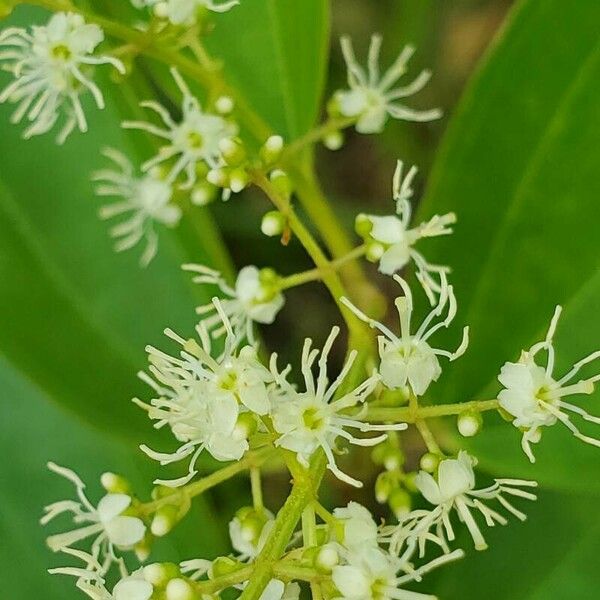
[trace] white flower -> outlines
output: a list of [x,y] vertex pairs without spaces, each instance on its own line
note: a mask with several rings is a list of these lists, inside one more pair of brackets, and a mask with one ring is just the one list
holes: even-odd
[[172,188],[167,182],[160,178],[154,170],[140,177],[136,177],[130,161],[121,153],[108,147],[103,154],[115,163],[121,170],[104,169],[93,174],[93,180],[101,183],[96,188],[96,194],[100,196],[114,196],[123,199],[118,202],[100,208],[100,218],[106,219],[127,213],[128,218],[112,228],[110,232],[112,237],[119,238],[115,245],[115,251],[120,252],[131,248],[144,238],[146,245],[139,262],[145,267],[155,256],[158,244],[158,237],[153,224],[158,223],[173,228],[181,219],[181,209],[171,202],[172,196]]
[[152,400],[149,406],[136,399],[136,403],[146,409],[151,419],[157,420],[155,427],[160,428],[168,424],[177,440],[183,443],[176,452],[169,454],[155,452],[144,445],[142,449],[147,455],[166,465],[191,456],[188,473],[185,477],[169,481],[159,480],[154,482],[174,487],[185,484],[197,474],[194,463],[205,448],[217,461],[239,460],[248,448],[248,426],[243,417],[245,413],[264,415],[270,411],[269,385],[273,379],[268,369],[259,363],[254,347],[246,346],[236,352],[234,331],[216,298],[215,305],[227,330],[225,349],[216,359],[211,356],[211,342],[205,327],[201,324],[196,328],[201,344],[192,339],[185,340],[169,329],[164,333],[183,347],[179,358],[170,356],[151,346],[147,347],[150,365],[149,370],[156,380],[141,372],[139,376],[158,393],[159,397]]
[[449,213],[442,216],[438,215],[414,228],[409,230],[411,218],[411,206],[409,201],[413,194],[411,183],[418,170],[413,166],[403,179],[403,163],[399,160],[393,179],[393,197],[396,202],[396,211],[399,216],[388,216],[358,215],[357,220],[357,230],[370,244],[372,252],[377,251],[374,257],[379,260],[379,272],[390,275],[404,268],[410,260],[414,260],[419,278],[426,289],[440,293],[440,284],[431,275],[449,271],[448,267],[429,264],[422,255],[413,247],[420,239],[451,234],[453,229],[447,227],[456,221],[455,213]]
[[[277,284],[278,276],[270,269],[259,270],[256,266],[246,266],[240,270],[234,287],[229,286],[219,272],[202,265],[186,264],[181,268],[196,274],[193,279],[195,283],[216,285],[227,298],[220,300],[221,304],[232,325],[236,338],[240,341],[245,337],[251,345],[255,343],[253,328],[254,323],[269,324],[273,323],[277,315],[285,303],[285,299]],[[195,309],[199,315],[211,315],[202,319],[204,324],[214,337],[218,337],[225,332],[220,316],[215,311],[213,302]],[[219,325],[218,329],[214,329],[215,325]]]
[[436,507],[432,510],[415,510],[400,519],[399,525],[394,529],[390,537],[390,549],[396,554],[400,553],[406,544],[406,553],[411,553],[418,543],[422,556],[427,541],[432,541],[439,545],[445,552],[449,551],[447,541],[453,541],[455,536],[450,517],[451,511],[455,510],[461,520],[467,527],[477,550],[486,550],[487,545],[471,511],[474,508],[482,514],[488,526],[494,526],[496,522],[504,525],[508,522],[503,516],[483,503],[484,500],[497,500],[503,507],[522,521],[526,519],[526,515],[512,506],[505,496],[514,496],[532,500],[537,499],[534,494],[517,488],[520,487],[537,487],[537,482],[514,479],[495,479],[491,486],[479,490],[475,489],[475,475],[473,469],[477,460],[462,450],[456,458],[443,459],[439,465],[436,477],[422,470],[415,478],[415,484],[426,500]]
[[[420,581],[423,574],[437,567],[462,557],[463,553],[459,551],[438,558],[417,569],[413,569],[407,564],[375,547],[367,546],[359,552],[350,553],[346,558],[347,564],[335,566],[332,572],[332,578],[333,582],[340,593],[339,597],[347,600],[435,600],[435,596],[415,592],[398,588],[412,581]],[[402,575],[398,575],[398,571],[407,571]]]
[[[562,401],[563,397],[576,394],[591,394],[594,389],[594,383],[600,379],[600,374],[592,377],[569,384],[582,367],[600,357],[600,351],[595,352],[576,363],[568,373],[558,380],[553,375],[555,356],[553,338],[562,308],[557,306],[545,340],[535,344],[527,351],[523,351],[517,363],[506,362],[502,368],[498,379],[504,388],[498,395],[500,406],[507,412],[514,417],[513,424],[523,430],[522,447],[531,462],[536,462],[529,443],[539,443],[542,427],[554,425],[559,420],[579,439],[589,444],[600,447],[600,440],[582,434],[571,421],[566,411],[574,413],[591,422],[600,424],[600,418],[592,416],[578,406]],[[536,356],[544,351],[548,354],[545,368],[536,363]]]
[[357,117],[356,130],[361,133],[378,133],[382,131],[389,115],[394,118],[411,121],[430,121],[440,118],[442,113],[439,109],[417,111],[397,102],[414,94],[421,90],[429,80],[431,75],[430,71],[422,71],[418,77],[409,84],[399,87],[392,87],[407,72],[407,64],[415,49],[411,46],[406,46],[396,60],[384,74],[380,75],[378,62],[382,38],[378,35],[372,35],[368,58],[367,72],[357,63],[350,39],[342,36],[341,45],[348,72],[348,84],[350,89],[336,92],[334,97],[343,117]]
[[121,125],[125,128],[143,130],[162,139],[166,140],[167,144],[161,148],[157,155],[142,165],[142,170],[147,171],[163,163],[174,161],[165,180],[169,183],[174,183],[180,174],[186,172],[186,181],[178,186],[182,189],[191,189],[197,180],[197,167],[203,163],[212,169],[220,167],[222,163],[220,141],[234,137],[237,133],[237,125],[217,115],[203,112],[198,101],[193,95],[176,69],[172,67],[171,72],[183,96],[181,121],[176,123],[165,108],[157,102],[151,101],[142,102],[141,106],[155,111],[164,123],[165,129],[148,122],[136,121],[126,121]]
[[[431,347],[427,340],[441,328],[447,328],[455,317],[457,306],[452,286],[447,283],[445,273],[441,273],[441,290],[437,305],[432,310],[415,333],[411,334],[411,320],[413,309],[413,298],[408,284],[398,276],[393,277],[401,286],[405,295],[396,299],[395,304],[399,314],[401,332],[399,337],[383,324],[371,319],[354,306],[347,298],[340,300],[362,320],[380,331],[383,335],[378,338],[381,363],[380,370],[383,383],[390,389],[402,389],[408,386],[414,395],[422,396],[433,381],[437,381],[442,371],[437,356],[443,356],[453,361],[464,353],[468,345],[468,327],[464,328],[462,342],[454,353]],[[447,316],[433,325],[435,318],[440,318],[447,306]]]
[[286,584],[280,580],[272,578],[263,591],[258,600],[299,600],[301,589],[298,583],[292,582]]
[[84,494],[85,485],[73,471],[48,462],[48,469],[66,478],[75,485],[78,501],[72,500],[59,501],[45,507],[45,514],[41,520],[41,524],[46,524],[57,516],[66,512],[72,513],[74,523],[84,525],[77,529],[61,534],[50,536],[47,540],[48,546],[54,551],[60,551],[74,554],[72,546],[83,539],[95,536],[91,549],[92,560],[103,559],[102,572],[106,571],[114,558],[114,548],[129,549],[142,540],[145,534],[146,527],[140,518],[123,514],[131,505],[132,499],[129,495],[109,493],[102,498],[95,508]]
[[15,78],[0,94],[0,102],[8,101],[18,105],[10,120],[16,124],[25,117],[31,123],[24,133],[25,138],[46,133],[56,124],[63,113],[65,121],[57,138],[58,143],[63,143],[76,126],[83,132],[88,129],[80,98],[87,89],[93,96],[99,109],[105,108],[102,92],[86,73],[86,67],[101,64],[111,64],[122,74],[126,71],[121,61],[109,56],[93,56],[94,49],[105,39],[102,29],[94,24],[87,24],[79,14],[59,12],[53,15],[45,26],[33,26],[29,32],[21,28],[9,28],[0,33],[0,47],[8,48],[0,52],[0,61],[4,61],[3,69],[13,74]]
[[271,373],[284,394],[274,403],[273,414],[273,427],[281,436],[276,440],[275,444],[296,453],[301,464],[307,466],[310,457],[320,446],[326,454],[329,469],[341,480],[360,488],[362,483],[342,472],[336,465],[334,453],[336,439],[340,437],[355,445],[366,446],[374,446],[387,438],[385,434],[372,438],[356,438],[345,429],[354,428],[364,432],[371,431],[401,430],[407,428],[406,424],[381,425],[371,425],[360,420],[362,410],[357,414],[347,414],[346,410],[363,403],[374,389],[380,379],[375,373],[353,390],[334,400],[334,395],[347,376],[357,355],[356,351],[351,352],[339,376],[330,384],[327,374],[327,357],[339,332],[339,327],[334,327],[324,345],[318,363],[318,374],[316,379],[311,370],[320,350],[311,349],[312,340],[306,338],[302,355],[302,372],[305,384],[305,391],[300,392],[286,380],[286,376],[292,368],[288,366],[281,374],[277,368],[277,354],[271,356]]
[[373,545],[377,546],[378,528],[369,510],[357,502],[349,502],[346,507],[338,507],[332,512],[335,519],[339,521],[343,528],[342,540],[339,541],[344,547],[350,550],[359,550],[363,547]]
[[173,25],[192,25],[195,21],[197,14],[202,8],[219,13],[223,13],[228,11],[235,6],[239,4],[239,0],[227,0],[223,2],[216,2],[212,0],[133,0],[133,4],[138,8],[146,6],[153,7],[157,16],[168,19]]

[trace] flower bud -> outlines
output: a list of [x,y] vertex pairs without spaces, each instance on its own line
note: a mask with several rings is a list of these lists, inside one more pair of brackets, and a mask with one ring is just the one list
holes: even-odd
[[388,501],[390,507],[398,519],[410,512],[412,503],[411,498],[408,492],[401,488],[396,488],[391,494]]
[[104,472],[101,477],[101,484],[108,493],[123,494],[129,495],[131,492],[131,485],[124,477],[110,472]]
[[150,583],[156,588],[164,588],[170,580],[181,576],[180,568],[175,563],[154,563],[143,568],[143,573],[144,579]]
[[396,479],[387,472],[382,472],[377,478],[375,484],[375,497],[378,503],[382,504],[388,501],[391,494],[397,486]]
[[483,424],[481,413],[474,411],[466,411],[457,416],[457,427],[461,435],[465,437],[473,437],[480,431]]
[[261,230],[263,234],[269,237],[280,236],[283,232],[286,225],[286,218],[280,211],[275,210],[267,212],[263,217],[261,224]]
[[205,206],[211,203],[216,197],[217,188],[207,181],[197,184],[193,189],[191,195],[191,203],[197,206]]
[[327,134],[322,140],[325,147],[330,150],[333,151],[339,150],[343,145],[344,141],[344,137],[341,131],[337,131]]
[[177,506],[170,504],[158,509],[155,514],[151,523],[151,531],[154,536],[158,537],[162,537],[169,533],[177,523],[179,519],[179,510]]
[[166,600],[196,600],[196,596],[193,587],[186,580],[179,578],[170,580],[166,588]]
[[440,459],[439,455],[434,453],[428,452],[421,456],[420,463],[420,468],[424,471],[431,473],[435,471],[439,465]]
[[232,170],[229,177],[229,188],[235,193],[239,193],[247,186],[249,182],[249,178],[248,174],[245,169],[240,167]]
[[151,551],[152,536],[147,532],[143,539],[134,546],[134,552],[137,558],[140,562],[144,562],[149,556]]
[[220,96],[215,103],[215,109],[218,113],[222,115],[226,115],[230,114],[233,110],[235,105],[234,101],[231,97],[227,96]]
[[228,165],[233,166],[239,166],[246,158],[246,152],[241,140],[232,138],[225,138],[219,141],[219,149],[223,158]]
[[237,570],[242,566],[240,562],[230,557],[220,556],[213,561],[211,570],[212,578],[216,578],[222,576],[227,575]]
[[238,440],[243,439],[247,439],[254,433],[255,433],[258,427],[257,421],[253,412],[246,412],[239,415],[234,428],[233,434],[233,438]]
[[382,257],[385,252],[385,247],[381,243],[375,242],[370,242],[367,247],[366,256],[367,260],[373,262],[377,262]]
[[355,231],[360,237],[365,238],[369,236],[372,230],[373,226],[371,219],[364,213],[361,213],[356,216],[355,221]]
[[286,198],[290,198],[292,191],[292,185],[290,180],[287,174],[282,170],[278,169],[271,172],[270,177],[271,182],[277,191],[281,194]]
[[260,150],[260,156],[263,162],[268,165],[273,163],[279,159],[284,147],[284,141],[282,137],[278,135],[273,135],[268,138]]
[[218,187],[225,188],[229,188],[229,179],[228,174],[226,170],[222,168],[217,168],[209,171],[206,176],[207,181],[212,184]]
[[330,573],[335,566],[339,563],[339,554],[334,544],[326,544],[319,548],[314,558],[314,565],[316,569],[323,573]]

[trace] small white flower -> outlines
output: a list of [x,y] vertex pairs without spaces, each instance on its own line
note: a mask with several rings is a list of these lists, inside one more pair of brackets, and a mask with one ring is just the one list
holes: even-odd
[[346,507],[338,507],[333,512],[333,516],[338,520],[342,527],[343,534],[340,543],[346,548],[350,550],[359,550],[366,546],[377,546],[378,532],[378,528],[370,511],[360,504],[356,502],[349,502]]
[[239,460],[248,448],[248,429],[240,420],[243,413],[250,412],[261,416],[270,411],[270,393],[268,386],[273,380],[270,371],[259,363],[254,347],[246,346],[236,352],[235,347],[236,339],[230,324],[217,299],[213,299],[227,332],[225,348],[222,354],[216,359],[211,356],[211,342],[205,327],[201,324],[196,328],[201,344],[192,339],[185,340],[169,329],[164,333],[183,347],[178,359],[150,346],[147,347],[150,365],[149,369],[156,381],[144,373],[139,376],[160,395],[147,405],[136,399],[136,403],[146,409],[151,419],[157,420],[156,429],[169,425],[177,440],[184,444],[171,454],[158,453],[143,445],[142,450],[149,456],[165,465],[191,457],[187,476],[173,480],[158,480],[154,483],[175,487],[185,484],[197,474],[195,463],[204,448],[218,461]]
[[0,94],[0,103],[8,101],[18,105],[10,120],[16,124],[25,117],[31,123],[24,133],[25,138],[46,133],[53,128],[63,113],[65,121],[57,138],[58,143],[63,143],[76,126],[83,132],[88,129],[80,98],[87,89],[92,94],[99,109],[104,108],[104,99],[101,91],[86,73],[86,67],[93,65],[110,64],[123,74],[126,70],[120,60],[107,56],[93,56],[94,49],[105,39],[102,29],[94,24],[87,24],[79,14],[59,12],[53,15],[45,26],[33,26],[29,32],[21,28],[9,28],[0,33],[0,47],[8,48],[0,52],[0,61],[5,62],[3,69],[13,74],[15,78]]
[[195,22],[198,12],[203,8],[213,12],[222,13],[229,11],[230,9],[239,4],[239,0],[226,0],[223,2],[216,2],[213,0],[132,0],[133,5],[139,8],[146,7],[153,7],[155,12],[159,17],[168,19],[173,25],[191,25]]
[[453,230],[448,226],[456,222],[455,213],[449,213],[441,216],[437,215],[431,219],[411,229],[409,228],[412,214],[410,200],[413,194],[411,183],[418,170],[413,165],[403,179],[403,163],[399,160],[393,179],[393,197],[396,202],[396,211],[398,216],[388,216],[358,215],[357,220],[357,229],[369,243],[380,250],[378,258],[380,272],[390,275],[404,268],[410,260],[414,261],[420,281],[426,288],[438,293],[440,292],[440,285],[432,275],[450,271],[448,267],[429,264],[421,253],[413,247],[420,239],[450,234]]
[[[594,383],[600,379],[600,374],[592,377],[569,384],[583,366],[600,358],[600,351],[595,352],[576,363],[568,373],[558,380],[553,375],[555,356],[553,339],[562,308],[557,306],[544,342],[535,343],[528,351],[523,351],[517,363],[506,362],[502,368],[498,379],[504,388],[498,395],[500,406],[507,412],[514,417],[513,424],[523,430],[522,447],[531,462],[536,462],[530,444],[540,442],[542,427],[554,425],[559,420],[579,439],[589,444],[600,447],[600,440],[582,434],[572,422],[566,411],[577,414],[587,421],[600,424],[600,418],[592,416],[580,407],[563,401],[563,397],[576,394],[591,394],[594,389]],[[548,354],[545,368],[536,363],[536,356],[544,351]]]
[[[445,552],[449,552],[447,542],[456,539],[449,515],[454,510],[467,527],[477,550],[486,550],[487,545],[471,511],[474,508],[482,514],[488,526],[493,526],[497,523],[504,525],[508,522],[504,516],[482,503],[486,500],[497,500],[504,508],[522,521],[526,520],[526,515],[512,506],[505,495],[535,500],[537,496],[518,487],[537,487],[537,482],[514,479],[495,479],[491,486],[479,490],[475,489],[475,475],[473,469],[477,460],[462,450],[456,458],[450,458],[440,461],[436,477],[422,470],[415,478],[415,484],[426,500],[436,507],[432,510],[415,510],[400,519],[399,525],[394,529],[390,537],[390,548],[396,554],[400,553],[406,544],[406,553],[412,553],[417,543],[423,556],[427,541],[435,541]],[[431,531],[435,527],[435,534]]]
[[127,214],[128,218],[112,228],[110,232],[112,237],[119,238],[115,245],[115,251],[120,252],[131,248],[144,238],[146,245],[139,262],[146,267],[156,254],[158,243],[158,236],[154,228],[155,222],[173,228],[181,219],[181,209],[171,202],[172,196],[172,186],[157,175],[155,170],[137,178],[130,162],[122,153],[108,147],[103,153],[108,158],[113,161],[120,170],[107,169],[96,172],[93,176],[93,181],[101,183],[96,188],[96,194],[100,196],[114,196],[123,199],[112,204],[103,206],[100,210],[100,218],[107,219],[120,215]]
[[[267,324],[272,324],[286,301],[277,284],[277,275],[270,269],[259,270],[256,266],[246,266],[240,270],[234,287],[229,286],[219,272],[202,265],[188,264],[181,267],[185,270],[196,274],[193,279],[195,283],[216,285],[226,297],[219,302],[230,321],[234,331],[236,339],[240,341],[245,337],[251,345],[255,343],[253,327],[254,323]],[[210,315],[203,318],[203,324],[211,332],[213,337],[220,337],[225,331],[220,316],[216,312],[213,302],[196,308],[198,315]],[[215,324],[220,326],[215,330]]]
[[[442,372],[438,356],[443,356],[452,361],[461,356],[468,346],[468,327],[464,328],[462,342],[454,353],[431,347],[427,340],[437,331],[450,325],[456,314],[457,306],[452,286],[447,283],[445,273],[441,273],[441,290],[437,305],[432,310],[415,333],[411,334],[411,320],[413,309],[413,300],[411,291],[407,283],[397,275],[393,277],[403,289],[404,296],[395,299],[395,303],[400,319],[400,337],[384,325],[368,317],[345,298],[340,300],[362,320],[380,331],[383,335],[378,338],[381,363],[380,370],[383,383],[390,389],[403,389],[408,386],[414,395],[421,396],[426,392],[430,384],[438,379]],[[440,318],[447,307],[447,316],[433,325],[436,318]]]
[[236,124],[217,115],[202,111],[199,101],[194,97],[178,71],[172,67],[171,72],[183,96],[181,121],[177,124],[162,105],[153,101],[142,102],[141,106],[155,111],[163,122],[165,129],[148,122],[138,121],[127,121],[122,124],[123,128],[143,130],[167,141],[166,145],[161,148],[156,156],[143,164],[141,169],[145,172],[164,163],[172,163],[165,181],[173,184],[182,173],[186,173],[186,181],[178,186],[182,189],[191,189],[197,180],[197,167],[201,164],[205,164],[211,169],[218,169],[222,164],[220,145],[221,141],[234,137],[238,130]]
[[[359,552],[354,552],[347,555],[346,564],[333,567],[332,575],[333,582],[340,593],[339,597],[348,600],[435,600],[435,596],[405,590],[398,587],[413,581],[420,581],[423,575],[437,567],[462,557],[463,553],[459,551],[438,558],[417,569],[413,569],[407,564],[388,554],[376,547],[367,546]],[[407,571],[402,575],[398,575],[398,571]]]
[[407,428],[406,424],[380,425],[372,425],[361,421],[361,412],[353,415],[347,414],[346,410],[363,403],[374,389],[380,378],[375,373],[353,390],[334,400],[334,395],[347,376],[357,355],[356,351],[351,352],[339,376],[330,384],[327,373],[327,359],[332,346],[339,332],[339,327],[334,327],[324,345],[318,361],[318,374],[316,379],[311,370],[319,354],[319,349],[311,349],[312,340],[306,338],[302,355],[302,372],[305,384],[305,391],[300,392],[287,381],[286,377],[292,368],[288,366],[281,374],[277,368],[277,354],[271,356],[271,371],[283,394],[274,402],[273,415],[273,427],[281,435],[274,444],[295,452],[300,463],[307,466],[310,456],[320,447],[325,452],[329,468],[339,479],[357,487],[362,487],[362,483],[341,471],[336,465],[334,453],[336,439],[340,437],[352,444],[363,446],[374,446],[387,438],[386,434],[371,438],[356,438],[345,429],[354,428],[364,432],[375,431],[401,430]]
[[406,46],[391,67],[381,76],[378,63],[382,38],[378,35],[372,35],[368,58],[367,72],[359,65],[355,57],[351,42],[348,37],[342,37],[341,45],[348,72],[348,84],[350,89],[336,92],[335,97],[340,112],[343,116],[357,118],[356,129],[359,133],[381,133],[389,116],[396,119],[424,122],[440,118],[442,114],[439,109],[417,111],[397,102],[418,92],[427,84],[432,74],[428,71],[422,71],[417,78],[405,86],[393,87],[406,72],[408,62],[415,50],[413,46]]
[[145,534],[146,527],[141,519],[123,514],[131,505],[132,499],[129,495],[109,493],[102,498],[95,508],[84,494],[85,485],[73,471],[49,462],[47,468],[72,482],[76,489],[78,500],[66,500],[57,502],[45,507],[45,514],[41,520],[41,524],[46,524],[57,516],[64,513],[72,513],[74,523],[84,525],[69,532],[51,536],[47,540],[48,546],[55,552],[60,551],[77,555],[72,548],[73,544],[95,535],[91,548],[91,560],[104,560],[101,572],[105,572],[114,559],[114,548],[129,549],[142,540]]

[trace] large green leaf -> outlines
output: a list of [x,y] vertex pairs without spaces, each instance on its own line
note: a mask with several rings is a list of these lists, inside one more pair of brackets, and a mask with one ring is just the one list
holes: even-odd
[[[580,2],[566,10],[559,0],[527,0],[515,8],[505,31],[466,93],[454,117],[441,152],[422,211],[424,216],[455,209],[459,219],[454,236],[433,242],[427,257],[451,265],[459,302],[459,319],[472,326],[472,344],[466,356],[452,365],[436,394],[448,401],[466,400],[486,392],[495,395],[499,386],[493,382],[503,362],[516,359],[520,350],[542,336],[557,302],[566,307],[556,340],[559,373],[583,355],[597,348],[600,339],[597,217],[600,194],[600,42],[597,25],[600,14],[600,3]],[[507,468],[512,475],[535,473],[539,479],[553,486],[580,486],[598,488],[599,451],[571,438],[559,425],[541,441],[537,466],[532,470],[518,451],[506,450],[506,435],[515,446],[519,435],[497,421],[503,432],[491,427],[473,445],[487,466]],[[599,395],[582,399],[585,406],[598,406]],[[575,485],[571,471],[576,464],[579,480]]]
[[271,127],[289,140],[297,137],[312,127],[318,114],[326,70],[329,35],[329,3],[325,0],[246,0],[233,10],[220,17],[215,30],[208,40],[208,45],[214,55],[223,59],[225,74],[229,81],[238,87],[254,108]]

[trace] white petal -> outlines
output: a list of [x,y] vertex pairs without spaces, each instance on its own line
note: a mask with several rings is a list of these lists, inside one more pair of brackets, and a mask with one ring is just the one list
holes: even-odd
[[131,497],[124,494],[106,494],[100,501],[98,505],[97,510],[100,522],[105,524],[120,514],[130,506],[131,502]]
[[143,522],[139,518],[127,516],[119,516],[109,521],[105,526],[109,541],[117,546],[124,547],[130,547],[141,541],[145,535],[146,527]]

